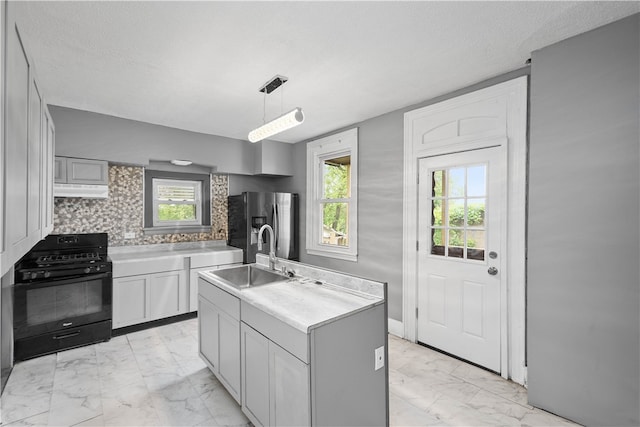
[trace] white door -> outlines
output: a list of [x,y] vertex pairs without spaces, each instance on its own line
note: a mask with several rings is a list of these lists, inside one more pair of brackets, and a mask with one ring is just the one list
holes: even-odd
[[458,153],[428,157],[419,160],[418,209],[418,341],[498,372],[501,366],[501,280],[505,275],[501,266],[507,264],[501,259],[506,255],[502,249],[502,219],[506,218],[503,191],[505,181],[503,153],[500,146]]

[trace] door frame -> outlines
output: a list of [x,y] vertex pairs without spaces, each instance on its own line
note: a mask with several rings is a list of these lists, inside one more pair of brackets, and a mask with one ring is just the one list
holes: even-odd
[[[403,322],[404,338],[416,343],[417,335],[417,303],[418,261],[416,244],[418,228],[418,159],[439,154],[446,154],[495,146],[500,139],[506,158],[507,180],[506,197],[507,207],[505,251],[508,255],[506,268],[506,285],[503,291],[503,304],[501,308],[501,375],[520,384],[526,384],[525,317],[526,193],[527,147],[527,102],[528,76],[523,76],[515,79],[408,112],[404,116],[404,187],[403,220]],[[422,135],[414,135],[414,122],[430,115],[464,109],[471,112],[478,105],[477,116],[485,116],[482,105],[491,105],[495,126],[462,135],[456,126],[450,128],[457,134],[425,142]]]

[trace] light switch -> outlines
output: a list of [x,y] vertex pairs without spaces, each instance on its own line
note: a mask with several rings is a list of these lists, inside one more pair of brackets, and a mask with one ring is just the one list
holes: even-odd
[[374,352],[375,358],[375,365],[373,369],[378,370],[384,367],[385,360],[384,351],[384,346],[383,346],[376,348]]

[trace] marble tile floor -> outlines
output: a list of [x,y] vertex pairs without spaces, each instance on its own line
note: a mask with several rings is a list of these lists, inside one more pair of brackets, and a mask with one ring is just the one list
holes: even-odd
[[528,405],[526,388],[492,373],[420,345],[389,335],[390,425],[396,426],[577,426],[570,421]]
[[[239,407],[197,355],[197,318],[113,338],[108,342],[66,351],[16,364],[1,399],[2,425],[10,426],[252,426]],[[527,405],[525,389],[500,377],[410,342],[391,336],[389,340],[390,376],[390,422],[392,426],[569,426],[570,422]]]

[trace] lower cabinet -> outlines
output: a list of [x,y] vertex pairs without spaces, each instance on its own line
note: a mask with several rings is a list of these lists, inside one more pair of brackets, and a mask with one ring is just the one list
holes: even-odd
[[238,403],[241,403],[240,358],[240,323],[239,316],[240,304],[239,299],[224,291],[202,281],[199,286],[198,307],[199,331],[199,352],[204,361]]
[[242,399],[242,408],[245,413],[256,426],[275,426],[280,425],[303,426],[311,424],[310,409],[310,369],[308,365],[246,324],[241,322],[241,347],[243,388]]
[[187,313],[188,309],[188,284],[186,278],[186,274],[184,270],[157,273],[117,278],[113,278],[113,329]]

